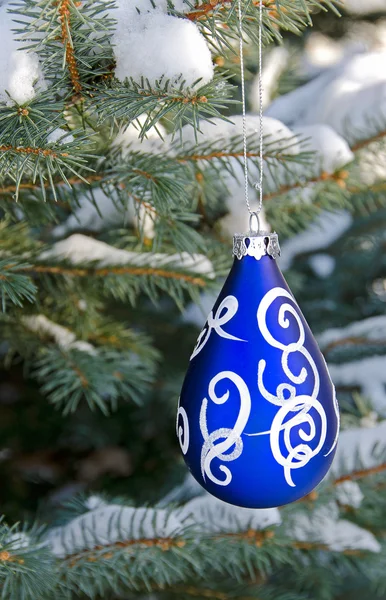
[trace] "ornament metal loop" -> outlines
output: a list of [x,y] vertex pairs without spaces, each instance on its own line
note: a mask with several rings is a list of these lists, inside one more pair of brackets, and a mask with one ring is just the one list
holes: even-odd
[[253,212],[250,214],[249,221],[249,228],[251,233],[259,235],[260,231],[260,221],[259,216],[257,212]]

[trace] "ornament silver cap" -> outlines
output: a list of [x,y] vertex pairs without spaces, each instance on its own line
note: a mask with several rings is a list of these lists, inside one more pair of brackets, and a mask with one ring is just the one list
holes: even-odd
[[243,234],[235,234],[233,238],[233,255],[240,260],[247,255],[255,258],[256,260],[260,260],[263,256],[267,255],[274,259],[278,258],[280,255],[280,247],[278,239],[278,235],[274,232],[261,231],[258,215],[257,213],[252,213],[250,217],[250,231]]

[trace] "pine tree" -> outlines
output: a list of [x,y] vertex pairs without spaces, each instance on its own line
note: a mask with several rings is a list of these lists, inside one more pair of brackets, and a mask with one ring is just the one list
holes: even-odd
[[[1,473],[0,586],[2,600],[148,599],[277,600],[357,600],[366,593],[376,600],[386,597],[384,528],[386,455],[385,394],[386,352],[384,226],[386,221],[384,153],[385,123],[385,51],[350,54],[358,24],[373,39],[385,6],[368,1],[368,23],[339,16],[339,4],[328,0],[263,0],[264,86],[264,216],[267,226],[279,232],[282,243],[282,268],[318,340],[336,385],[342,413],[342,429],[337,454],[328,477],[311,495],[289,506],[264,510],[240,509],[211,498],[187,475],[175,434],[175,412],[184,372],[198,332],[230,266],[232,233],[247,228],[243,183],[240,89],[239,22],[235,0],[21,0],[0,6],[0,229],[1,351],[4,370],[0,385]],[[242,0],[248,101],[248,150],[252,203],[257,197],[253,184],[259,177],[258,98],[256,87],[259,2]],[[328,43],[339,55],[331,66],[305,64],[304,50],[312,23],[322,32],[334,32]],[[347,10],[363,12],[353,0],[347,0]]]

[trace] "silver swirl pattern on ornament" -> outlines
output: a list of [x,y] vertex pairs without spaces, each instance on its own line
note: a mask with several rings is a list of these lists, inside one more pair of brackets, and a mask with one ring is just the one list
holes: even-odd
[[230,321],[235,315],[238,309],[238,301],[234,296],[229,295],[222,301],[217,310],[215,315],[213,317],[213,311],[210,312],[205,326],[198,338],[196,345],[190,358],[190,361],[199,354],[209,340],[212,331],[214,331],[221,337],[236,341],[245,341],[224,331],[222,327]]
[[[187,454],[189,448],[190,438],[189,422],[186,410],[180,406],[180,401],[179,399],[178,406],[176,422],[176,431],[182,453],[185,455]],[[181,419],[182,425],[178,425]]]
[[216,391],[216,387],[219,382],[227,379],[233,383],[236,388],[240,398],[240,404],[239,413],[233,428],[221,428],[209,433],[207,423],[207,417],[208,399],[204,398],[202,402],[200,414],[200,428],[204,441],[201,452],[201,472],[204,479],[207,478],[214,483],[221,486],[228,486],[232,479],[232,473],[228,466],[219,465],[219,470],[226,476],[222,479],[215,476],[212,471],[212,461],[216,458],[221,461],[226,462],[235,460],[242,454],[243,448],[243,443],[241,437],[249,418],[251,407],[251,398],[247,385],[241,377],[232,371],[224,371],[217,374],[210,382],[208,389],[208,396],[211,401],[218,405],[224,404],[230,397],[230,392],[228,388],[222,396],[217,396]]
[[[267,324],[267,312],[277,298],[286,298],[295,303],[293,296],[284,288],[276,287],[267,292],[259,304],[257,315],[258,326],[266,342],[273,347],[282,350],[281,363],[283,373],[291,383],[282,383],[277,386],[275,393],[270,392],[264,385],[265,360],[260,360],[258,366],[258,388],[263,397],[269,402],[280,407],[273,419],[270,430],[246,435],[252,436],[261,435],[269,435],[271,451],[275,459],[283,468],[286,481],[290,486],[295,487],[292,477],[292,470],[304,467],[315,456],[320,452],[325,442],[327,434],[327,418],[324,408],[317,398],[320,387],[320,377],[316,364],[309,352],[304,346],[305,340],[305,330],[300,316],[294,305],[287,302],[281,304],[278,313],[278,324],[284,329],[288,329],[290,325],[289,314],[295,319],[298,327],[298,337],[295,341],[285,344],[274,337]],[[291,355],[298,352],[302,354],[308,364],[308,368],[302,367],[298,373],[294,373],[289,366],[289,359]],[[297,395],[296,386],[305,382],[312,373],[314,383],[312,393]],[[297,433],[303,443],[299,443],[294,446],[291,441],[291,432],[295,426],[299,428]],[[318,431],[313,417],[310,413],[311,409],[317,412],[320,418],[319,439],[315,440]],[[312,448],[309,443],[317,440],[316,448]],[[328,454],[334,449],[337,441],[337,436],[331,448]],[[281,451],[284,443],[285,454]]]

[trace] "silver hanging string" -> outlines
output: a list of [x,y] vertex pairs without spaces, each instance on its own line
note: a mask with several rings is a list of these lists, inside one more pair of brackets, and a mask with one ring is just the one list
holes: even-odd
[[254,184],[255,189],[259,192],[259,203],[256,211],[252,211],[249,199],[248,153],[247,144],[246,109],[245,84],[244,62],[243,41],[243,23],[242,0],[238,0],[238,13],[240,36],[239,44],[240,58],[241,81],[242,101],[242,126],[243,144],[244,176],[245,200],[248,211],[251,217],[255,216],[259,227],[259,221],[258,216],[262,209],[263,193],[263,98],[262,75],[262,38],[263,16],[263,0],[259,1],[259,27],[258,48],[259,60],[258,79],[259,101],[259,181]]

